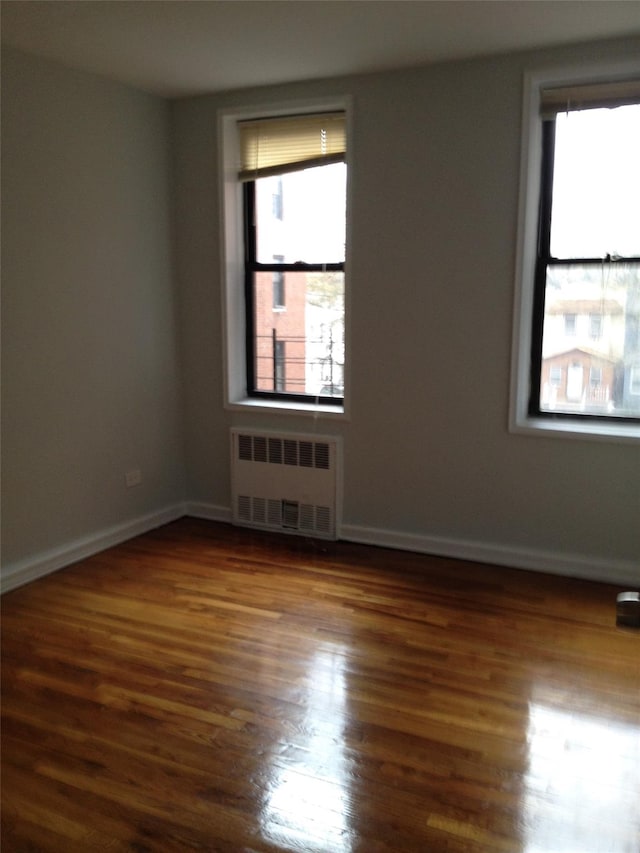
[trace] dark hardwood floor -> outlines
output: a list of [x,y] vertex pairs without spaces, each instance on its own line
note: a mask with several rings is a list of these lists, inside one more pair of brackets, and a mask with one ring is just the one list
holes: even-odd
[[616,587],[381,549],[256,533],[186,518],[4,595],[2,602],[2,851],[304,851],[308,853],[481,851],[523,853],[637,853],[640,849],[640,632],[615,628]]

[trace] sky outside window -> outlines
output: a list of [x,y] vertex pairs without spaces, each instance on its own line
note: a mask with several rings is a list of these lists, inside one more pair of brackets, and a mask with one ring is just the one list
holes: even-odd
[[640,104],[609,109],[596,109],[557,114],[551,238],[552,257],[567,258],[603,257],[609,255],[640,256]]

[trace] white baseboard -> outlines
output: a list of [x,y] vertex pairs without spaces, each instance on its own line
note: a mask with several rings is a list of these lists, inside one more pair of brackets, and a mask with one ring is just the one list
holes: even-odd
[[192,502],[185,503],[185,510],[184,514],[196,518],[227,523],[231,523],[232,519],[232,513],[230,508],[202,502]]
[[395,531],[346,524],[341,527],[340,538],[352,542],[478,562],[608,583],[636,588],[640,583],[640,565],[634,562],[617,559],[608,560],[589,556],[547,551],[466,540],[408,534]]
[[[466,540],[411,534],[390,530],[343,524],[339,532],[339,538],[351,542],[488,564],[498,565],[596,581],[636,588],[640,585],[640,566],[635,562],[616,559],[608,560],[588,556],[553,552]],[[186,515],[207,520],[230,523],[232,516],[230,508],[203,502],[187,502],[175,505],[74,541],[63,547],[39,554],[7,566],[2,572],[1,591],[6,592],[122,542]]]
[[95,533],[73,541],[62,547],[44,552],[2,568],[1,587],[2,594],[89,556],[182,517],[185,513],[185,505],[181,503]]
[[[490,564],[614,584],[634,588],[640,586],[640,564],[618,559],[607,560],[590,556],[555,552],[468,540],[410,534],[397,531],[346,524],[342,524],[338,532],[338,538],[345,541],[464,560],[485,564]],[[230,508],[205,503],[187,502],[184,514],[208,520],[231,523],[232,515]]]

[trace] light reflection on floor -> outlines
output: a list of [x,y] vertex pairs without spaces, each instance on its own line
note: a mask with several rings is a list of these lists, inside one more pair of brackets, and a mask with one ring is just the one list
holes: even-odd
[[271,778],[262,814],[263,833],[274,842],[293,841],[306,851],[350,853],[352,849],[349,824],[350,804],[349,789],[350,781],[344,747],[344,728],[347,717],[344,654],[340,646],[326,644],[316,652],[307,672],[304,714],[292,738],[291,748],[284,754],[274,758]]
[[[561,710],[542,704],[530,705],[528,733],[529,764],[523,806],[524,853],[638,853],[640,849],[640,719],[637,725],[588,714]],[[620,815],[627,818],[621,822]]]

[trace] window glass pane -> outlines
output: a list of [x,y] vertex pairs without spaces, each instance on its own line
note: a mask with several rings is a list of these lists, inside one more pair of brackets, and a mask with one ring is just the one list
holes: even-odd
[[256,220],[257,262],[270,263],[275,255],[283,256],[285,263],[303,262],[310,263],[342,263],[345,257],[346,166],[343,162],[261,179],[256,180]]
[[[545,294],[540,395],[541,411],[628,417],[640,417],[640,389],[636,380],[636,371],[640,369],[640,264],[615,263],[598,265],[553,266],[548,269]],[[598,336],[594,336],[594,316],[598,317]],[[568,329],[566,319],[569,315],[576,317]]]
[[580,258],[614,256],[640,256],[640,104],[610,109],[599,109],[558,113],[556,120],[556,134],[551,232],[551,255],[558,258]]
[[342,397],[344,382],[344,274],[340,272],[283,272],[286,308],[275,311],[273,307],[273,284],[271,271],[254,274],[254,291],[255,365],[256,387],[252,390],[262,391]]

